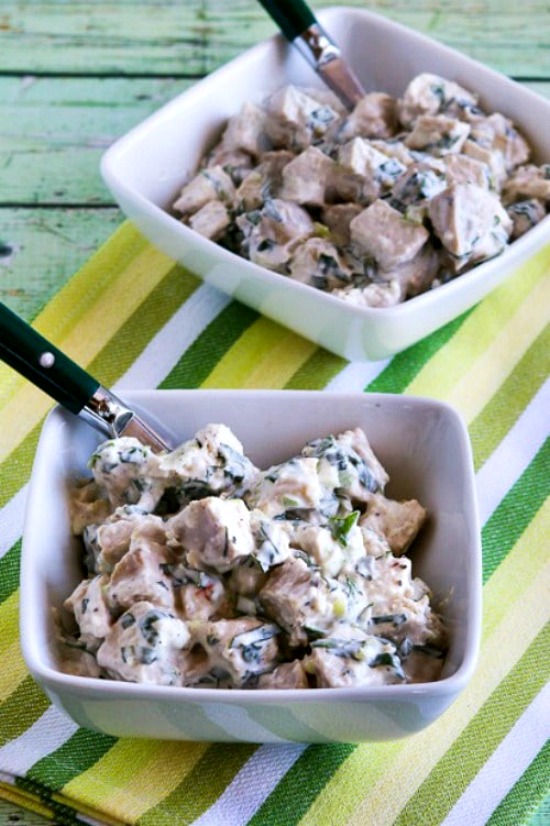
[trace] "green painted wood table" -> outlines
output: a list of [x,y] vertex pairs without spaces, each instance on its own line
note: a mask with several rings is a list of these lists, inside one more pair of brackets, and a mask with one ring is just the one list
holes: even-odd
[[[163,0],[121,0],[115,3],[104,0],[0,0],[0,299],[31,322],[79,269],[124,221],[122,215],[99,176],[99,160],[107,146],[159,106],[254,43],[272,34],[275,27],[255,0]],[[543,96],[550,96],[550,6],[547,0],[445,0],[372,0],[367,7],[458,49],[525,84]],[[25,812],[9,801],[0,801],[0,823],[33,826],[46,822],[40,814]],[[549,802],[528,814],[532,826],[550,823]],[[333,2],[318,0],[311,4],[317,12]],[[360,0],[347,0],[347,6],[364,6]],[[59,824],[65,822],[66,814],[57,814]],[[256,822],[282,823],[286,820],[260,820]],[[419,826],[432,826],[428,818]]]

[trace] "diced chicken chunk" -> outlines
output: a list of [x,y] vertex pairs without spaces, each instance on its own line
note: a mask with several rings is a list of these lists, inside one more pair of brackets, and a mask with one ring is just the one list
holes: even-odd
[[547,215],[546,210],[542,201],[535,199],[527,199],[529,200],[518,201],[509,205],[506,210],[513,223],[511,235],[511,240],[518,238],[537,224]]
[[290,556],[289,535],[282,525],[266,517],[261,510],[253,510],[250,515],[250,524],[256,547],[252,554],[262,570],[266,571],[276,565],[280,564]]
[[440,678],[444,660],[444,652],[440,649],[428,645],[415,647],[410,652],[402,661],[403,669],[406,678],[409,683],[416,683],[435,682]]
[[400,288],[400,293],[409,296],[417,295],[427,290],[433,283],[441,267],[441,255],[428,242],[413,259],[387,272],[380,270],[378,274],[379,278],[388,279],[390,284],[396,282]]
[[357,524],[358,511],[343,517],[334,517],[330,519],[328,527],[305,524],[298,524],[293,530],[291,540],[293,547],[303,550],[317,564],[324,576],[336,578],[340,573],[352,570],[358,559],[365,555],[361,530]]
[[116,511],[96,529],[96,539],[98,552],[97,563],[98,570],[105,572],[111,572],[114,566],[128,550],[134,530],[139,527],[140,536],[144,536],[149,532],[152,539],[164,533],[164,526],[160,517],[145,513],[134,506],[123,506]]
[[351,270],[340,253],[333,244],[321,238],[315,237],[307,240],[296,249],[289,263],[289,273],[292,278],[302,283],[310,285],[322,290],[330,291],[351,282]]
[[335,622],[335,605],[327,582],[316,568],[309,566],[302,558],[290,557],[281,565],[272,570],[265,585],[260,592],[260,601],[267,615],[287,632],[290,646],[297,646],[307,644],[310,632],[329,627]]
[[231,222],[230,215],[225,205],[220,201],[215,200],[209,202],[202,207],[189,218],[189,227],[207,239],[215,241],[221,237],[230,225]]
[[59,640],[62,653],[62,666],[63,672],[75,676],[98,678],[102,677],[102,670],[98,665],[94,654],[72,644],[65,638]]
[[137,602],[119,618],[97,652],[98,665],[106,669],[111,677],[132,682],[156,683],[163,685],[179,685],[189,669],[189,662],[183,649],[190,643],[190,635],[186,624],[169,612],[147,602]]
[[362,211],[363,207],[358,204],[346,203],[326,206],[322,213],[322,221],[327,226],[330,231],[330,238],[334,243],[342,246],[347,245],[351,241],[350,222],[355,217]]
[[221,166],[214,166],[202,170],[187,184],[183,188],[173,205],[175,211],[184,215],[196,212],[212,200],[219,200],[231,204],[235,199],[235,188],[232,179]]
[[284,146],[297,151],[306,148],[323,137],[338,117],[338,112],[327,103],[321,103],[313,97],[293,86],[286,86],[269,97],[266,103],[266,131],[275,146]]
[[351,221],[350,227],[352,239],[370,255],[374,258],[382,269],[387,270],[411,260],[418,253],[429,237],[427,230],[422,226],[416,225],[404,218],[399,211],[390,206],[386,201],[377,200]]
[[91,579],[82,581],[64,603],[64,607],[72,613],[80,629],[79,639],[89,651],[96,651],[102,641],[108,634],[113,623],[113,617],[110,611],[105,592],[108,584],[108,578],[103,575],[98,575]]
[[500,152],[504,158],[505,168],[509,171],[529,160],[530,152],[529,145],[510,120],[499,113],[494,113],[486,118],[477,120],[472,129],[472,139],[484,146]]
[[166,536],[163,530],[156,527],[153,531],[147,524],[134,530],[128,551],[114,567],[107,590],[109,604],[117,611],[128,609],[135,602],[147,602],[173,610],[174,600],[170,579],[163,570],[173,559],[166,545]]
[[466,155],[462,154],[449,154],[445,156],[445,179],[448,187],[457,184],[464,184],[469,183],[485,189],[489,189],[493,188],[493,182],[489,167],[484,163]]
[[[255,555],[244,559],[233,566],[225,580],[226,585],[231,595],[237,595],[237,608],[243,613],[257,614],[257,596],[267,579],[267,572],[272,566],[269,551],[266,547],[266,553],[260,552],[259,558]],[[248,610],[241,610],[242,599],[248,600]],[[278,560],[272,564],[279,564],[280,560]]]
[[429,215],[436,234],[446,249],[458,260],[457,267],[461,268],[470,263],[484,260],[492,257],[501,252],[507,243],[512,227],[512,222],[496,196],[492,193],[472,184],[459,184],[448,188],[431,200],[429,204]]
[[304,669],[302,661],[298,660],[280,664],[272,671],[260,675],[257,686],[260,689],[306,689],[309,687],[306,673]]
[[317,459],[313,458],[296,457],[278,466],[274,466],[263,472],[254,486],[247,492],[245,497],[250,506],[258,509],[271,518],[281,515],[288,511],[315,509],[319,508],[325,496],[325,491],[321,483],[317,470],[318,464]]
[[71,525],[72,532],[76,535],[81,535],[87,526],[98,524],[107,518],[112,510],[109,501],[102,493],[101,487],[95,481],[91,480],[83,484],[78,484],[71,488],[69,500]]
[[335,164],[327,155],[312,145],[306,149],[285,165],[282,171],[283,184],[281,189],[280,196],[283,200],[291,201],[312,206],[323,206],[327,198],[326,194],[332,183],[333,172]]
[[316,628],[325,626],[333,620],[332,606],[328,603],[328,587],[318,572],[310,567],[302,560],[293,556],[271,571],[266,583],[260,592],[260,601],[266,614],[287,632],[290,646],[305,645],[308,641],[308,627]]
[[236,193],[237,202],[245,212],[261,209],[265,201],[279,196],[283,182],[282,172],[286,165],[295,158],[295,154],[287,150],[281,150],[264,153],[260,164],[249,172],[243,180]]
[[416,160],[415,154],[406,146],[403,140],[403,136],[398,136],[392,139],[371,139],[369,142],[371,146],[389,157],[394,159],[400,163],[406,168]]
[[410,599],[409,597],[395,598],[385,601],[378,599],[370,610],[370,616],[369,621],[365,623],[367,630],[376,635],[392,641],[399,646],[410,644],[418,647],[429,646],[441,652],[445,650],[446,642],[440,617],[430,609],[428,596],[424,595],[419,599]]
[[236,192],[236,197],[238,206],[242,211],[250,212],[261,208],[263,204],[265,196],[265,180],[261,170],[257,167],[249,171],[242,181]]
[[371,494],[368,501],[366,513],[361,517],[359,523],[361,527],[365,527],[383,535],[387,540],[392,551],[396,556],[405,553],[426,520],[426,511],[415,499],[401,502],[389,499],[379,494]]
[[506,169],[504,156],[500,150],[485,146],[473,140],[467,139],[462,148],[463,155],[470,157],[486,165],[489,169],[493,188],[499,190],[506,179]]
[[265,112],[260,108],[247,100],[242,106],[238,114],[230,118],[221,140],[221,147],[225,150],[242,150],[257,158],[267,147],[265,132]]
[[455,112],[457,107],[461,111],[477,107],[477,100],[472,94],[458,84],[434,74],[422,73],[415,77],[408,85],[403,96],[398,103],[399,119],[404,126],[409,128],[413,126],[418,117],[424,115],[434,115],[450,110]]
[[506,183],[503,188],[503,202],[507,204],[521,200],[534,198],[542,201],[550,206],[550,163],[539,167],[532,165],[527,165],[517,170]]
[[241,499],[222,499],[218,497],[207,497],[192,502],[179,514],[170,521],[170,528],[176,538],[185,548],[188,562],[192,567],[201,568],[205,566],[219,572],[226,572],[242,557],[250,556],[256,548],[250,525],[250,512]]
[[246,152],[239,150],[225,150],[220,144],[207,157],[203,168],[207,170],[216,167],[222,167],[229,176],[235,186],[239,186],[248,173],[250,172],[254,164],[252,157]]
[[350,687],[357,685],[384,685],[404,682],[405,676],[394,645],[375,636],[358,634],[351,638],[329,637],[313,642],[311,653],[305,658],[304,665],[307,672],[315,677],[317,687],[322,688]]
[[152,511],[162,495],[163,488],[150,479],[156,458],[151,449],[132,437],[121,437],[104,442],[97,447],[89,462],[94,478],[100,489],[106,493],[113,508],[129,504],[136,504],[145,511]]
[[459,153],[470,132],[470,127],[467,123],[441,115],[421,115],[416,120],[412,131],[407,136],[405,140],[406,145],[411,149],[427,151],[437,157],[443,157],[450,153]]
[[357,616],[356,621],[366,632],[388,639],[400,646],[407,640],[413,645],[430,645],[443,651],[446,644],[445,634],[440,617],[431,608],[428,588],[422,580],[411,577],[411,563],[409,558],[401,556],[396,558],[391,552],[382,556],[374,557],[370,555],[357,563],[356,570],[359,578],[363,609]]
[[266,623],[256,618],[245,617],[236,619],[222,620],[214,622],[190,623],[194,635],[204,648],[208,656],[210,671],[227,672],[236,688],[248,685],[264,672],[272,671],[277,662],[279,652],[277,639],[280,629],[272,623]]
[[309,442],[302,451],[303,456],[319,458],[318,473],[325,487],[330,490],[336,490],[339,495],[348,496],[353,504],[368,501],[371,492],[383,490],[389,478],[385,470],[374,453],[363,430],[354,427],[336,436],[330,436]]
[[230,611],[229,603],[221,577],[201,570],[192,568],[183,563],[165,564],[162,569],[171,582],[174,593],[174,604],[177,615],[186,620],[207,619]]
[[424,163],[415,163],[410,165],[404,173],[397,181],[391,191],[391,206],[404,213],[410,205],[425,202],[443,190],[446,185],[444,177],[440,173]]
[[256,468],[244,454],[242,444],[226,425],[211,424],[197,432],[194,438],[185,442],[175,450],[159,458],[155,473],[163,482],[164,486],[174,486],[186,499],[195,499],[211,494],[230,494],[251,481],[257,473]]
[[301,241],[308,237],[313,232],[313,223],[309,215],[303,208],[292,202],[276,199],[266,201],[261,212],[261,219],[258,229],[261,236],[278,244],[286,244]]
[[342,199],[362,203],[371,203],[384,192],[391,188],[400,175],[405,171],[405,167],[397,160],[386,155],[374,148],[370,142],[362,138],[357,137],[340,147],[338,151],[338,164],[333,173],[333,182],[335,190]]
[[397,114],[397,101],[388,94],[377,92],[373,92],[364,96],[356,105],[351,113],[347,116],[338,132],[338,140],[347,140],[358,136],[368,138],[388,138],[393,136],[397,130],[398,125]]
[[313,233],[314,229],[313,221],[305,209],[290,201],[284,201],[280,199],[271,199],[266,201],[260,213],[246,214],[240,217],[237,222],[245,234],[247,247],[250,259],[255,263],[270,269],[281,270],[289,260],[295,247]]

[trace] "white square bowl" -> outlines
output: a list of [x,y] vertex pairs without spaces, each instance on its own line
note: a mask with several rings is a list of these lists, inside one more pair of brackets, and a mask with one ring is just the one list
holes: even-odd
[[[102,157],[102,175],[123,210],[152,243],[207,282],[301,335],[350,360],[378,360],[405,349],[473,306],[512,273],[520,264],[550,240],[550,215],[512,244],[504,253],[438,288],[390,308],[362,308],[349,305],[338,298],[255,265],[197,234],[167,212],[182,186],[219,135],[225,121],[247,100],[261,101],[265,94],[290,82],[300,85],[321,86],[321,81],[295,49],[276,36],[243,54],[170,102],[115,143]],[[534,162],[550,161],[550,102],[486,67],[434,41],[375,14],[355,9],[335,8],[318,15],[322,24],[339,44],[368,91],[384,91],[399,97],[415,74],[428,71],[448,78],[479,94],[482,107],[505,114],[516,123],[534,148]]]
[[98,441],[98,435],[80,420],[56,407],[48,417],[40,439],[33,469],[24,529],[21,577],[21,636],[23,655],[32,674],[54,702],[82,726],[116,736],[217,741],[280,742],[353,742],[400,738],[428,726],[453,702],[472,676],[479,646],[481,613],[481,551],[470,446],[464,424],[453,408],[434,400],[379,394],[336,395],[310,391],[148,391],[124,394],[129,402],[159,418],[183,441],[209,422],[226,422],[243,442],[246,454],[261,468],[290,457],[311,439],[357,426],[362,427],[390,476],[387,494],[395,498],[417,498],[430,512],[429,522],[412,549],[413,573],[427,580],[450,632],[450,648],[439,682],[374,687],[302,690],[264,690],[181,688],[102,680],[63,674],[58,667],[53,614],[81,579],[81,546],[70,533],[67,494],[67,480],[88,474],[86,462]]

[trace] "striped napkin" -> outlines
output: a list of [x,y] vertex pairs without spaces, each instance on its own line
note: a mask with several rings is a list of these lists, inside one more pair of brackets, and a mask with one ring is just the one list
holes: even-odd
[[550,581],[549,534],[550,441],[547,437],[550,407],[550,246],[542,250],[477,307],[402,354],[378,363],[350,363],[326,352],[205,285],[150,246],[127,222],[46,306],[34,322],[37,328],[105,383],[118,389],[154,387],[295,388],[358,392],[375,391],[431,396],[454,404],[466,419],[474,450],[483,534],[484,621],[481,654],[474,679],[455,704],[431,727],[404,740],[358,745],[227,745],[118,739],[79,728],[51,705],[26,671],[18,645],[18,575],[23,509],[34,450],[48,399],[0,364],[0,726],[0,795],[66,825],[77,822],[157,826],[194,823],[201,826],[387,824],[464,826],[542,823],[550,784],[548,737],[550,732],[549,647]]

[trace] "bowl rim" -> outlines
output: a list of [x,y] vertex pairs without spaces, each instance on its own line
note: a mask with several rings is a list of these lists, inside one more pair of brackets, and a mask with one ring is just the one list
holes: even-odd
[[[194,98],[199,98],[225,74],[236,70],[273,45],[292,48],[279,32],[241,53],[165,103],[115,141],[103,154],[100,163],[101,174],[110,190],[122,190],[148,215],[193,247],[224,264],[239,266],[261,283],[288,290],[298,296],[315,296],[315,302],[338,311],[343,317],[368,319],[381,323],[404,323],[415,315],[429,315],[431,308],[443,305],[452,305],[478,286],[475,303],[505,281],[524,260],[537,252],[550,237],[550,214],[520,237],[509,244],[500,254],[478,264],[441,285],[390,307],[359,306],[263,267],[222,247],[183,224],[172,213],[144,195],[117,174],[117,160],[135,141],[139,141],[164,118],[181,107],[183,101],[192,103]],[[422,33],[370,10],[343,6],[331,6],[319,11],[317,17],[324,26],[336,17],[349,16],[372,22],[390,32],[394,31],[440,55],[457,58],[472,69],[481,69],[486,76],[521,92],[521,96],[546,109],[550,118],[550,101],[502,73],[473,58]],[[503,277],[500,272],[504,267],[507,271]],[[451,319],[459,314],[452,310]]]
[[[21,604],[31,605],[30,617],[21,610],[19,619],[21,647],[24,659],[33,677],[53,693],[137,700],[147,698],[165,702],[267,705],[308,704],[331,701],[356,702],[380,701],[401,702],[411,697],[427,700],[457,695],[469,681],[476,667],[480,647],[482,610],[481,538],[470,441],[464,421],[456,409],[448,403],[427,397],[379,393],[331,393],[315,390],[170,389],[166,390],[125,390],[123,396],[130,402],[146,410],[148,401],[171,397],[176,401],[194,396],[224,399],[253,397],[269,401],[275,397],[320,400],[334,404],[340,401],[350,403],[362,400],[396,409],[402,406],[437,410],[450,421],[463,460],[465,489],[464,495],[472,530],[472,540],[467,559],[469,603],[465,620],[464,651],[461,662],[453,673],[435,682],[353,687],[302,689],[236,689],[166,686],[149,683],[136,683],[67,674],[47,664],[34,638],[33,629],[40,621],[41,609],[35,564],[30,555],[28,535],[36,532],[32,525],[36,503],[35,487],[38,483],[38,476],[33,469],[24,521],[20,580]],[[46,417],[40,436],[35,458],[36,467],[40,470],[41,454],[53,428],[75,418],[71,414],[56,405]],[[50,652],[55,641],[50,640]]]

